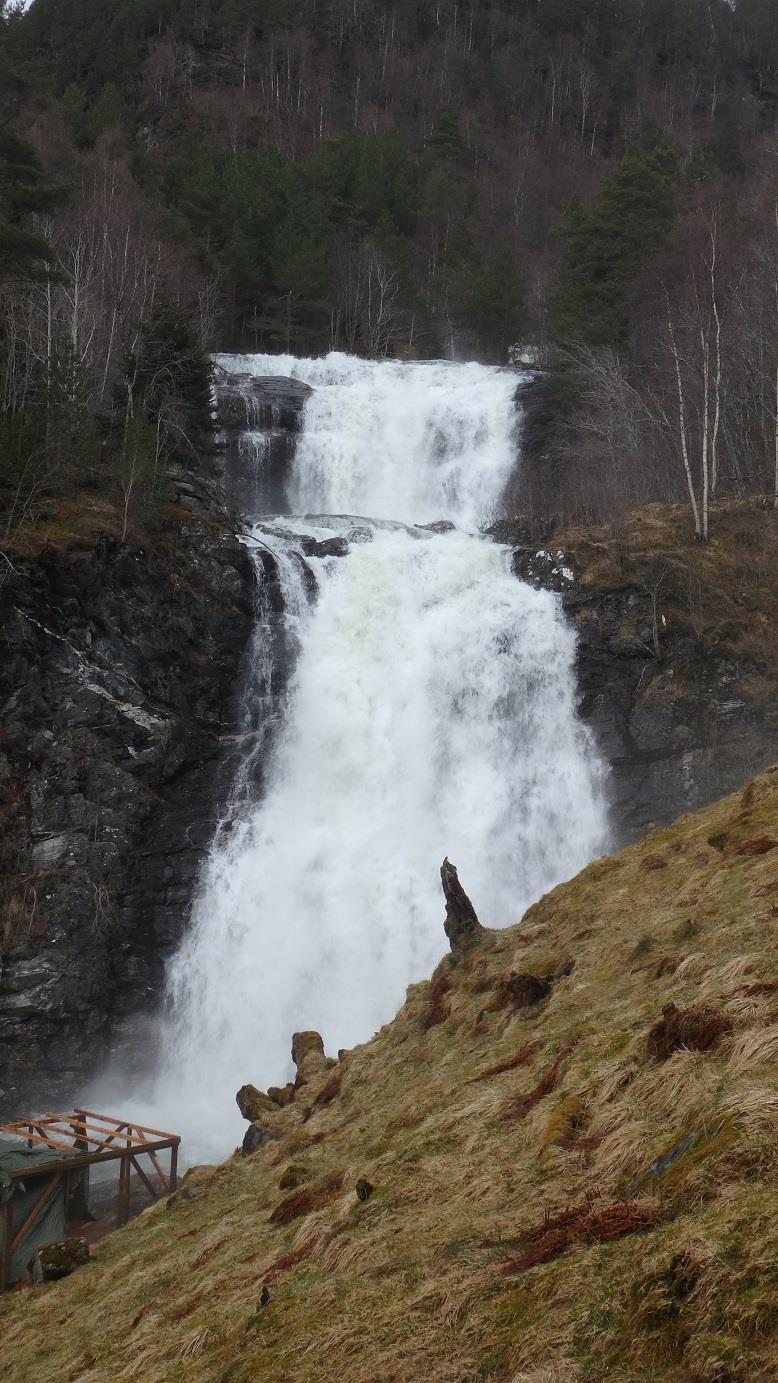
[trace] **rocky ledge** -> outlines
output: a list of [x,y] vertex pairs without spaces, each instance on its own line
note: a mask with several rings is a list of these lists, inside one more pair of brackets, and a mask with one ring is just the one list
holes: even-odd
[[[615,839],[621,845],[731,791],[778,758],[778,670],[773,631],[778,598],[778,516],[754,503],[718,504],[712,518],[712,541],[705,547],[692,541],[686,508],[649,506],[630,515],[620,531],[577,529],[559,531],[546,545],[522,540],[513,553],[514,570],[521,579],[557,592],[578,633],[577,665],[581,715],[591,727],[602,754],[610,767],[610,792]],[[518,530],[495,534],[516,541]]]
[[110,507],[84,497],[28,532],[0,590],[0,1112],[18,1112],[28,1102],[37,1109],[71,1096],[121,1034],[127,1016],[152,1005],[159,993],[164,962],[182,932],[199,868],[227,792],[239,746],[237,690],[255,608],[255,569],[214,490],[181,479],[182,492],[152,536],[121,541],[121,524]]

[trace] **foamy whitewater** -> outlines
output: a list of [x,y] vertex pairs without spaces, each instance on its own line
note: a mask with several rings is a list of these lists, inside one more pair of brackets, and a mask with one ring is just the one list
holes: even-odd
[[[472,534],[497,505],[516,456],[515,374],[477,365],[371,363],[336,354],[316,361],[270,356],[219,357],[229,372],[295,376],[313,386],[288,485],[289,509],[308,518],[258,521],[254,537],[276,553],[285,597],[287,633],[296,661],[273,737],[265,730],[273,678],[261,600],[245,702],[246,758],[265,756],[263,800],[251,803],[248,772],[238,776],[228,832],[220,829],[207,864],[187,937],[170,969],[165,1066],[139,1115],[183,1133],[188,1160],[228,1153],[244,1134],[234,1095],[241,1083],[280,1084],[289,1078],[291,1032],[317,1028],[329,1053],[365,1040],[397,1011],[409,983],[427,977],[446,949],[439,867],[448,854],[484,923],[496,927],[516,922],[530,903],[604,849],[606,838],[601,766],[575,711],[574,638],[555,596],[520,583],[511,573],[509,550]],[[361,528],[347,557],[308,558],[319,592],[310,598],[296,535],[346,534]],[[432,535],[411,525],[452,519],[458,531]]]

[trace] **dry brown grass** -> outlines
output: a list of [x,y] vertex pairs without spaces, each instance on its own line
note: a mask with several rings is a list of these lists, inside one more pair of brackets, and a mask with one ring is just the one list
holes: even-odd
[[12,556],[35,561],[45,550],[59,554],[91,549],[99,538],[106,537],[118,540],[122,532],[123,517],[119,507],[106,499],[95,495],[82,494],[77,496],[52,502],[46,515],[34,521],[21,525],[7,546]]
[[[91,551],[100,539],[121,540],[124,527],[123,507],[87,489],[76,495],[51,501],[43,515],[35,520],[22,524],[4,544],[4,549],[11,557],[34,562],[45,552],[62,560],[85,551]],[[194,523],[218,531],[219,518],[204,511],[198,514],[177,505],[160,501],[154,511],[154,523],[150,525],[134,519],[128,530],[128,539],[164,547],[170,541],[159,530],[158,521],[161,517],[185,528]]]
[[[778,888],[777,852],[742,852],[742,843],[778,834],[778,773],[770,771],[742,792],[590,868],[540,901],[518,927],[486,933],[457,965],[440,967],[450,984],[413,986],[397,1019],[337,1066],[313,1078],[295,1103],[278,1112],[280,1136],[251,1155],[189,1174],[202,1193],[169,1212],[157,1207],[97,1247],[94,1263],[62,1282],[0,1302],[0,1376],[12,1383],[109,1383],[119,1380],[200,1383],[451,1383],[632,1380],[663,1383],[765,1383],[778,1377],[778,1001],[775,990]],[[661,1061],[647,1047],[659,1014],[672,1003],[679,1014],[706,1012],[720,1017],[715,1045],[674,1044]],[[576,964],[540,1003],[526,1008],[489,1009],[487,1000],[507,974],[547,976],[559,968],[552,955]],[[375,1189],[366,1201],[355,1189],[364,1177]],[[428,1024],[439,1000],[441,1021]]]
[[553,544],[564,549],[575,569],[584,573],[584,585],[591,590],[633,589],[646,592],[662,577],[660,604],[667,622],[663,628],[662,641],[676,633],[692,633],[719,650],[745,659],[758,667],[738,684],[741,695],[759,702],[775,695],[773,679],[762,675],[778,668],[778,643],[773,636],[778,619],[778,514],[757,500],[718,502],[711,511],[711,538],[708,544],[695,543],[687,506],[650,504],[630,512],[619,525],[595,528],[570,526],[554,535]]
[[503,1060],[480,1071],[474,1076],[469,1078],[469,1083],[479,1082],[518,1068],[525,1065],[535,1053],[535,1044],[527,1043],[521,1046],[517,1052]]

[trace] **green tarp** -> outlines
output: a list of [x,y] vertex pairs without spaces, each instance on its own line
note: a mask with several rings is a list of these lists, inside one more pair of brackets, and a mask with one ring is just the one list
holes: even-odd
[[[71,1152],[52,1151],[41,1147],[29,1149],[23,1144],[0,1140],[0,1206],[5,1206],[10,1200],[12,1207],[12,1231],[14,1235],[26,1220],[35,1204],[57,1172],[44,1172],[40,1168],[55,1161],[59,1164],[55,1171],[64,1173],[60,1186],[30,1226],[11,1257],[10,1283],[27,1277],[28,1265],[36,1249],[43,1245],[67,1238],[73,1219],[81,1221],[88,1216],[87,1203],[89,1167],[67,1168],[68,1159],[78,1156],[78,1149]],[[0,1250],[4,1249],[5,1213],[0,1218]]]

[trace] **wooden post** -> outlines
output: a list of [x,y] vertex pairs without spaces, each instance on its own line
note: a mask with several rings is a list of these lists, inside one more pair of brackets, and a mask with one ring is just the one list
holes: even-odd
[[[77,1184],[74,1188],[70,1179],[66,1177],[67,1196],[66,1203],[67,1231],[70,1235],[71,1228],[94,1220],[89,1208],[83,1177],[79,1178]],[[74,1149],[89,1154],[90,1148],[86,1115],[83,1110],[76,1109],[71,1126],[74,1136]]]
[[0,1291],[3,1291],[10,1286],[11,1258],[13,1233],[12,1228],[12,1205],[13,1197],[5,1203],[3,1210],[3,1236],[2,1251],[0,1255]]
[[177,1188],[177,1167],[178,1149],[179,1145],[177,1141],[171,1146],[170,1161],[169,1190],[172,1194]]
[[73,1123],[74,1141],[74,1147],[88,1151],[89,1145],[86,1136],[86,1116],[84,1110],[74,1110],[76,1117]]
[[120,1158],[119,1181],[117,1203],[117,1229],[126,1224],[129,1218],[129,1206],[130,1198],[129,1194],[130,1182],[130,1157],[122,1154]]

